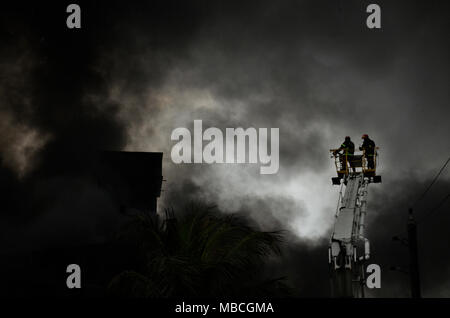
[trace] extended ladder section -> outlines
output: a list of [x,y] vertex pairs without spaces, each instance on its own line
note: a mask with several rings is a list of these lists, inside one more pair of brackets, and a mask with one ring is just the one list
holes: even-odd
[[[341,186],[333,231],[330,241],[329,254],[331,293],[333,297],[364,297],[365,274],[364,263],[370,256],[370,247],[369,240],[364,237],[368,187],[369,183],[381,183],[381,176],[376,174],[378,150],[377,146],[373,155],[364,154],[339,154],[339,150],[335,149],[330,150],[335,161],[337,176],[332,178],[332,184]],[[342,197],[342,190],[345,185],[345,192]]]
[[365,221],[368,186],[370,180],[361,173],[350,173],[345,179],[345,193],[343,197],[341,193],[336,214],[334,227],[330,242],[329,254],[332,294],[333,297],[354,297],[363,294],[364,272],[364,261],[368,260],[370,256],[370,249],[369,240],[364,237]]

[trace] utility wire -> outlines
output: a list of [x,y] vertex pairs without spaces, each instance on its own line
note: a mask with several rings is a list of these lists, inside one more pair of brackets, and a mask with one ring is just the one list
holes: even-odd
[[413,207],[417,205],[417,203],[423,199],[434,184],[436,182],[440,175],[443,171],[447,165],[450,161],[450,157],[449,157],[440,170],[433,180],[430,184],[415,203],[414,202]]
[[[450,193],[449,193],[431,210],[425,215],[428,215],[428,218],[423,221],[419,222],[422,223],[426,220],[432,219],[431,218],[431,216],[436,215],[438,215],[434,213],[437,212],[442,205],[450,198]],[[422,218],[423,220],[423,217]]]

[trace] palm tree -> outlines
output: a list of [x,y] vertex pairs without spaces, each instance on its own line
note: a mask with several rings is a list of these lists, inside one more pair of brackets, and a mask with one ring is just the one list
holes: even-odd
[[192,204],[181,219],[174,218],[173,210],[166,211],[166,217],[161,223],[157,217],[141,214],[121,233],[120,238],[136,249],[139,256],[139,266],[122,272],[113,278],[109,286],[110,293],[117,296],[154,297],[175,297],[179,296],[196,297],[240,296],[287,296],[291,290],[283,283],[283,278],[266,279],[263,272],[265,261],[270,257],[280,255],[280,246],[283,236],[282,231],[268,232],[259,231],[249,226],[243,217],[218,213],[212,208]]

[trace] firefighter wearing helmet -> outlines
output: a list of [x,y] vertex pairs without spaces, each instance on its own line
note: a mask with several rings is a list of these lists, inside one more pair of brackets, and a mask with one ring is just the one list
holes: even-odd
[[354,144],[349,136],[346,136],[344,141],[341,145],[334,153],[335,157],[340,151],[344,152],[339,156],[342,168],[342,170],[346,170],[348,160],[350,163],[350,165],[353,171],[354,172],[355,172],[355,168],[353,164],[353,159],[355,148]]
[[375,168],[374,164],[375,148],[375,144],[373,140],[371,140],[367,134],[363,134],[365,135],[362,135],[363,143],[359,149],[363,151],[365,156],[367,160],[368,166],[369,169],[373,169]]

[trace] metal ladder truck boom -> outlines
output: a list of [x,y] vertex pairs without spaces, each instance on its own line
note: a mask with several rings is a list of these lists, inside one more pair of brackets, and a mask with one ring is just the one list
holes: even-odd
[[[364,265],[370,256],[370,247],[369,240],[364,236],[368,189],[369,183],[381,183],[381,176],[376,176],[376,169],[377,147],[374,154],[374,168],[368,168],[365,154],[348,156],[346,153],[342,154],[337,154],[335,149],[330,150],[335,161],[338,177],[332,178],[332,183],[341,187],[333,231],[331,236],[329,250],[329,257],[331,292],[331,297],[364,297],[364,286],[365,282],[364,273]],[[345,192],[342,197],[342,191],[345,184]],[[354,171],[350,172],[350,166]]]

